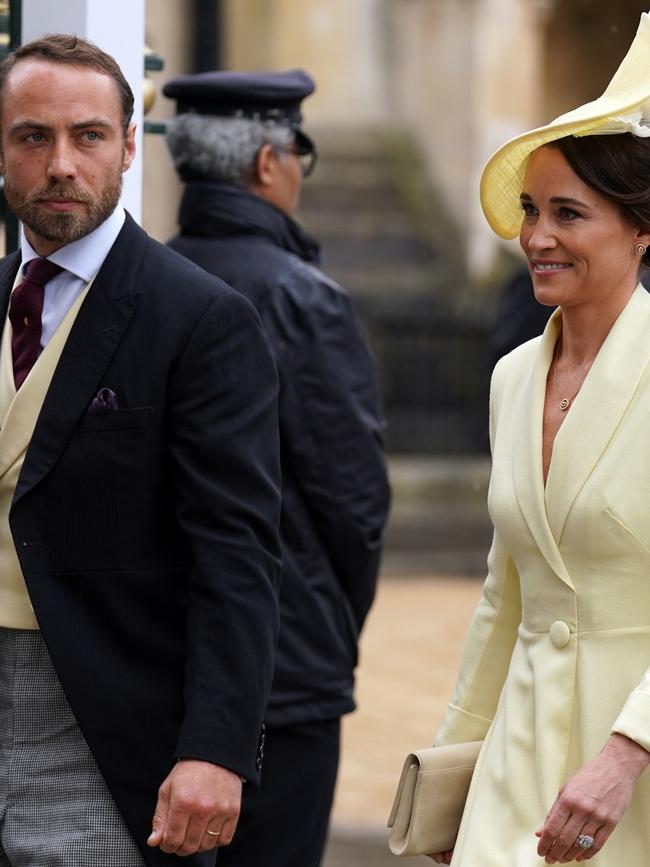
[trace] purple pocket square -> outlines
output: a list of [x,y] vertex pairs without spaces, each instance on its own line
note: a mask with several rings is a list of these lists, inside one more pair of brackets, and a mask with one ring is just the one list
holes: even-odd
[[113,390],[107,387],[103,387],[98,392],[96,396],[89,405],[88,412],[97,412],[105,410],[116,410],[119,408],[118,403],[117,396]]

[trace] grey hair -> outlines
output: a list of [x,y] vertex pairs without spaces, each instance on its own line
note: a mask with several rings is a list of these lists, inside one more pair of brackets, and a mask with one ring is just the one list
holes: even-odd
[[197,177],[201,179],[248,185],[254,177],[255,160],[260,149],[267,142],[277,151],[287,151],[294,139],[294,132],[288,127],[273,121],[257,121],[252,119],[187,113],[182,113],[168,120],[166,130],[166,141],[176,169],[182,178]]

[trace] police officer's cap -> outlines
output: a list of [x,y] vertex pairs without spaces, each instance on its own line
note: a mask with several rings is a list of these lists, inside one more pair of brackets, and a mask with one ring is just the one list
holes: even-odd
[[263,121],[271,120],[288,126],[298,132],[302,118],[300,111],[301,101],[315,90],[315,83],[304,70],[297,69],[282,73],[262,73],[223,71],[206,72],[175,77],[165,84],[163,91],[164,95],[177,101],[177,113],[196,113],[230,117],[240,117]]

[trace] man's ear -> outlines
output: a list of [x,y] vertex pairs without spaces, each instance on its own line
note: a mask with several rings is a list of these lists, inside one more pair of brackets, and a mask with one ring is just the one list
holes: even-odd
[[136,147],[135,141],[136,129],[136,123],[131,123],[128,128],[124,140],[123,158],[122,167],[122,172],[128,171],[135,157]]
[[263,188],[267,188],[274,184],[276,173],[277,157],[271,145],[266,143],[259,149],[255,162],[255,184]]

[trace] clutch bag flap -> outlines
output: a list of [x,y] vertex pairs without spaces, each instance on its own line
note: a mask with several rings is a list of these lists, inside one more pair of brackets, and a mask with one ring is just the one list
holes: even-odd
[[390,829],[389,848],[395,855],[425,855],[452,849],[456,839],[474,768],[483,742],[476,741],[419,750],[408,755],[403,766],[388,824]]

